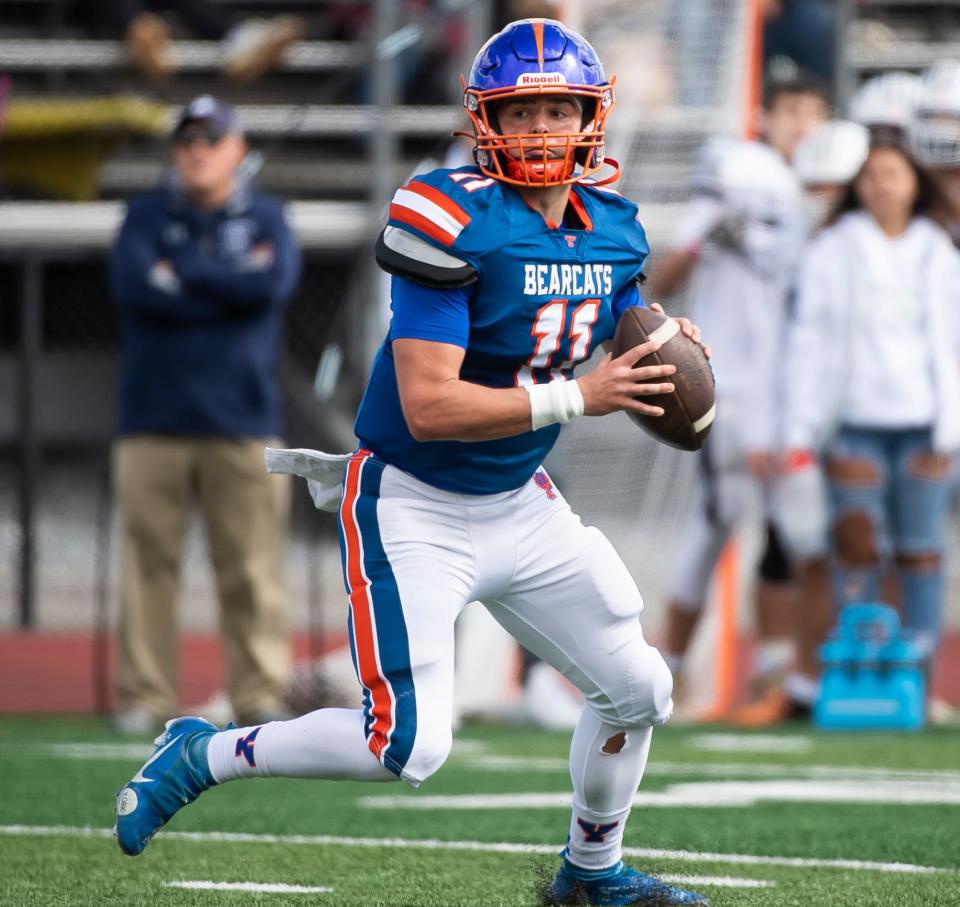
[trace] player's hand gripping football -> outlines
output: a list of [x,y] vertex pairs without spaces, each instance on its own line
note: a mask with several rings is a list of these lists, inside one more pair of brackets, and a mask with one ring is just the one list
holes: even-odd
[[[584,399],[584,414],[599,416],[622,410],[648,415],[659,416],[664,414],[663,408],[645,403],[637,397],[671,393],[675,386],[668,380],[657,382],[657,378],[667,379],[677,371],[675,365],[659,365],[634,368],[634,364],[660,349],[661,343],[649,341],[631,348],[616,359],[608,352],[593,371],[577,379]],[[682,333],[696,343],[700,343],[700,329],[687,318],[680,317],[675,319],[679,324]],[[649,308],[663,314],[662,306],[654,304]],[[710,355],[709,347],[701,344],[706,355]]]
[[659,365],[634,368],[635,363],[660,349],[662,343],[649,341],[631,348],[615,359],[609,352],[602,358],[596,369],[577,379],[584,401],[584,415],[599,416],[622,410],[657,416],[664,414],[663,408],[642,402],[638,397],[670,393],[674,390],[674,386],[669,380],[659,381],[655,379],[668,379],[677,370],[674,365]]

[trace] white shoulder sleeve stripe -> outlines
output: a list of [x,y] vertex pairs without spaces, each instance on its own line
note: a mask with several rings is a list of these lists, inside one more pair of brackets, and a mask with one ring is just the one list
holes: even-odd
[[439,205],[419,193],[401,187],[394,195],[393,204],[402,208],[406,208],[420,214],[454,239],[456,239],[463,230],[463,225]]
[[439,249],[422,239],[398,227],[387,225],[383,233],[383,241],[388,248],[402,256],[436,267],[453,269],[462,268],[468,264],[465,260],[458,258]]

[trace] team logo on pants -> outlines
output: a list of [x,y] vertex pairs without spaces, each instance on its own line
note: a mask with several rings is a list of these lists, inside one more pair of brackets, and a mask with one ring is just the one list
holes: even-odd
[[556,500],[556,495],[553,489],[552,482],[543,470],[538,470],[534,475],[534,480],[537,486],[541,488],[550,500]]

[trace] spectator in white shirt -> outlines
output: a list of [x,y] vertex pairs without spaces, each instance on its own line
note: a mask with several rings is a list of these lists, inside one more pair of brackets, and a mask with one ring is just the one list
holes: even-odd
[[889,559],[901,582],[905,624],[932,659],[940,639],[944,593],[944,527],[950,491],[951,458],[960,447],[960,383],[958,334],[960,258],[946,234],[927,215],[941,205],[934,184],[904,151],[892,146],[874,147],[830,222],[809,247],[800,272],[796,318],[789,336],[784,422],[787,459],[823,452],[831,491],[831,525],[835,594],[838,605],[876,600],[882,563]]

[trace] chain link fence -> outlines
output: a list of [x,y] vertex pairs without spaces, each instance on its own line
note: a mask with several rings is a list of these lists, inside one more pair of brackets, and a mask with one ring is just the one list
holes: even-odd
[[[16,302],[26,271],[9,262],[0,266],[0,278],[10,290],[0,328],[0,373],[3,377],[3,417],[0,428],[0,628],[11,629],[22,623],[22,495],[31,483],[34,553],[33,626],[45,629],[89,628],[106,603],[113,612],[118,550],[110,486],[110,450],[117,409],[117,382],[121,351],[121,319],[109,296],[105,255],[57,255],[48,251],[37,267],[42,299],[37,350],[31,363],[25,363],[22,316]],[[307,253],[303,278],[289,309],[280,374],[287,416],[287,440],[290,445],[349,450],[353,443],[351,415],[359,398],[363,367],[352,354],[357,325],[350,316],[350,302],[363,284],[361,255],[333,257],[330,253]],[[323,549],[336,547],[333,519],[314,512],[305,494],[295,494],[287,570],[295,624],[303,627],[322,596],[322,587],[339,585],[339,564],[335,554],[324,555]],[[200,527],[192,527],[183,572],[183,619],[186,627],[212,627],[215,617],[215,598]],[[321,401],[315,394],[317,370],[325,349],[345,350],[334,397]],[[33,412],[25,414],[11,389],[22,390],[28,368]],[[25,451],[24,415],[32,419],[35,444]],[[310,552],[319,545],[317,558]]]

